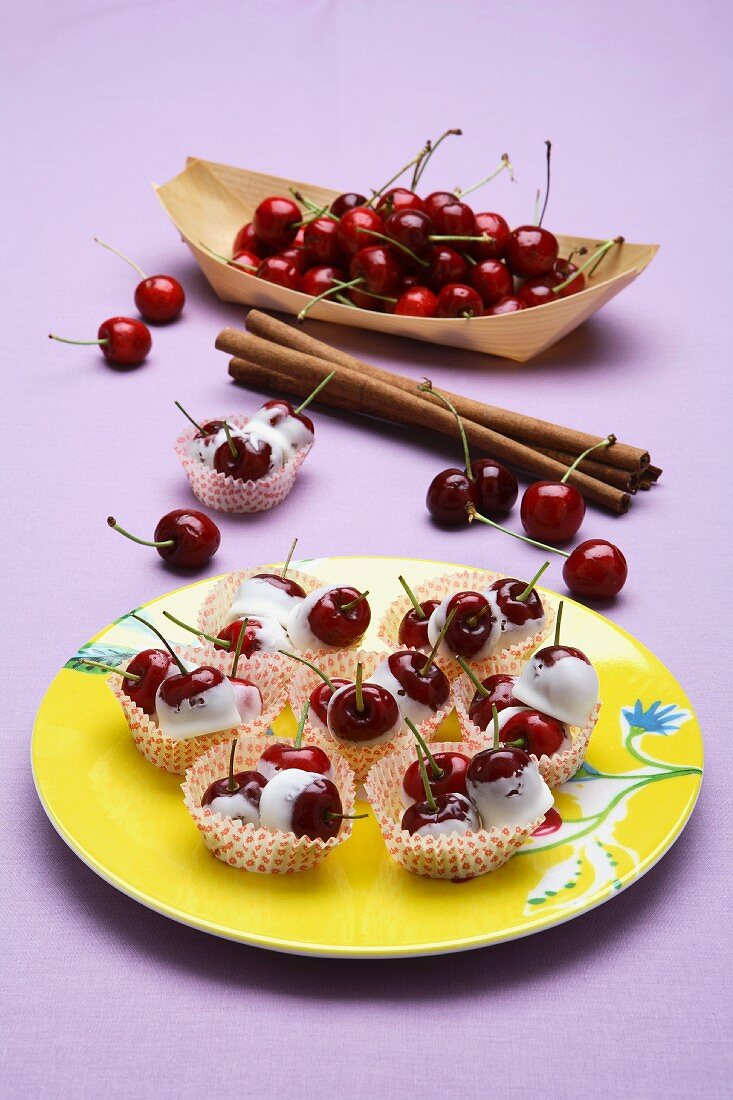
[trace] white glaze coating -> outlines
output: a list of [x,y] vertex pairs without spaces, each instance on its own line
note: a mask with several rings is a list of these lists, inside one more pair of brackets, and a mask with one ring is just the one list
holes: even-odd
[[598,676],[593,666],[571,655],[563,657],[550,666],[544,664],[539,652],[526,663],[513,689],[513,695],[529,706],[555,718],[566,724],[581,727],[587,722],[598,700],[599,688]]
[[294,457],[298,450],[312,443],[315,435],[295,416],[286,416],[277,427],[272,427],[272,420],[280,414],[279,410],[261,407],[253,416],[246,427],[254,433],[263,433],[260,437],[269,442],[276,440],[286,459]]
[[[428,637],[431,647],[434,646],[445,624],[448,612],[448,605],[450,601],[457,593],[450,593],[435,609],[428,620]],[[490,655],[496,647],[496,641],[500,636],[494,626],[486,643],[481,649],[471,656],[471,660],[479,660]],[[448,658],[455,658],[456,654],[446,643],[445,638],[439,646],[438,654]]]
[[346,741],[350,744],[354,744],[362,748],[372,747],[386,743],[392,740],[402,728],[402,715],[398,713],[398,718],[391,728],[378,736],[369,740],[360,740],[356,742],[349,741],[338,736],[334,731],[331,723],[332,709],[335,701],[345,692],[353,687],[353,685],[343,685],[334,692],[329,701],[327,713],[328,732],[335,741]]
[[435,713],[430,707],[409,696],[392,672],[389,667],[388,658],[384,658],[370,677],[371,682],[376,683],[385,688],[394,696],[403,719],[408,718],[418,727]]
[[482,593],[490,603],[495,622],[494,632],[495,636],[492,645],[492,653],[520,643],[532,637],[543,629],[546,621],[544,606],[542,616],[537,619],[528,619],[525,624],[513,624],[504,616],[499,607],[496,593],[490,589]]
[[300,650],[334,650],[341,647],[328,646],[314,634],[308,621],[308,617],[311,611],[320,598],[335,588],[344,587],[340,585],[326,585],[318,588],[309,594],[294,607],[288,616],[286,627],[287,632],[294,647]]
[[160,730],[166,736],[179,740],[215,733],[236,727],[241,723],[232,683],[226,677],[223,682],[219,683],[197,695],[183,701],[179,707],[172,707],[165,702],[161,696],[162,683],[156,695],[156,711]]
[[236,706],[239,714],[240,722],[244,724],[251,722],[262,714],[262,697],[260,691],[255,685],[232,682]]
[[260,578],[252,577],[244,580],[235,594],[226,618],[227,623],[249,616],[264,617],[276,620],[281,626],[285,627],[289,615],[293,608],[302,602],[302,597],[292,595]]
[[244,824],[252,824],[258,828],[260,824],[260,816],[257,808],[241,791],[233,794],[217,796],[209,805],[211,810],[224,816],[239,819]]
[[526,824],[542,817],[553,806],[553,795],[541,776],[536,763],[531,761],[518,774],[509,778],[499,778],[491,782],[477,783],[468,778],[467,783],[468,794],[478,810],[485,828],[510,826]]
[[276,619],[263,617],[258,617],[258,622],[262,625],[256,626],[252,623],[259,646],[259,651],[274,653],[289,646],[289,641],[287,633]]
[[481,821],[475,807],[471,806],[471,811],[467,818],[462,820],[455,819],[423,825],[412,834],[416,836],[434,836],[458,834],[463,835],[469,832],[477,832],[481,827]]
[[276,773],[263,788],[260,803],[260,820],[263,827],[273,831],[291,832],[294,804],[300,796],[314,780],[325,778],[315,773],[307,772],[301,769],[286,769]]

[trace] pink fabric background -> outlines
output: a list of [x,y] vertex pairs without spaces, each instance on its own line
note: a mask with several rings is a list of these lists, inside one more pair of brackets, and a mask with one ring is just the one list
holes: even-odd
[[[729,1068],[730,853],[726,838],[729,753],[729,488],[726,469],[730,358],[727,292],[731,211],[723,127],[729,113],[730,9],[722,2],[583,3],[247,2],[49,0],[4,7],[4,272],[2,343],[12,405],[4,404],[4,572],[8,583],[2,738],[6,905],[2,931],[5,1095],[29,1097],[375,1096],[472,1097],[723,1097]],[[182,426],[174,397],[201,415],[253,407],[257,399],[231,386],[213,335],[243,313],[214,299],[159,208],[148,183],[174,175],[188,153],[347,188],[376,186],[431,135],[460,124],[466,136],[446,146],[425,179],[433,186],[469,184],[510,150],[520,182],[497,181],[485,200],[519,222],[530,217],[547,136],[555,142],[555,186],[546,223],[553,229],[663,243],[651,269],[597,318],[528,367],[314,324],[313,331],[363,356],[501,404],[650,446],[665,479],[620,521],[590,510],[585,531],[618,540],[631,562],[628,589],[609,613],[664,659],[689,692],[707,735],[707,774],[697,812],[675,848],[649,876],[607,906],[541,936],[459,957],[365,964],[304,960],[265,953],[208,938],[148,912],[95,877],[58,840],[35,798],[27,760],[33,715],[49,679],[81,642],[126,609],[180,583],[157,558],[116,538],[104,525],[109,511],[144,534],[167,508],[191,503],[170,445]],[[223,545],[211,572],[281,558],[295,532],[304,556],[358,552],[436,557],[526,575],[538,560],[532,550],[480,528],[452,534],[431,528],[422,503],[432,473],[458,457],[451,445],[388,426],[321,414],[317,446],[293,495],[275,514],[222,521]],[[114,374],[93,349],[70,349],[46,341],[48,330],[91,338],[103,317],[132,311],[133,273],[91,242],[95,233],[117,244],[150,271],[170,271],[184,279],[190,301],[180,324],[154,333],[155,351],[139,372]],[[554,565],[547,585],[562,587]]]

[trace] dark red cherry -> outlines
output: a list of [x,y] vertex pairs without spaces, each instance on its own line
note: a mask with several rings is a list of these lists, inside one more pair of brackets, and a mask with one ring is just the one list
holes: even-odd
[[178,708],[184,702],[203,695],[207,691],[222,684],[226,679],[223,673],[211,666],[204,665],[184,674],[180,673],[169,677],[162,682],[159,689],[160,698],[171,708]]
[[501,300],[495,305],[485,311],[485,316],[495,316],[520,311],[527,308],[523,302],[517,297],[513,295],[509,295]]
[[625,584],[628,573],[627,562],[622,552],[614,545],[604,539],[592,539],[579,544],[572,552],[563,567],[563,577],[568,588],[573,594],[582,598],[595,599],[603,599],[612,597],[618,594]]
[[412,835],[425,827],[435,827],[437,832],[444,832],[438,827],[445,822],[470,822],[473,830],[480,826],[477,812],[468,797],[458,793],[449,793],[435,797],[436,810],[427,801],[417,802],[405,809],[401,822],[401,828]]
[[474,479],[474,500],[480,513],[490,516],[504,516],[511,510],[518,496],[518,483],[513,473],[501,464],[491,459],[472,460],[471,466]]
[[289,596],[300,599],[305,598],[306,593],[302,586],[293,579],[279,574],[266,573],[254,574],[251,579],[262,580],[272,587],[279,591],[284,592]]
[[248,222],[240,229],[235,237],[232,248],[233,255],[239,252],[249,252],[261,258],[264,254],[263,245],[257,235],[251,222]]
[[144,540],[132,535],[119,525],[113,517],[108,517],[108,525],[131,540],[140,544],[155,547],[162,558],[174,566],[187,569],[200,567],[207,563],[220,546],[220,531],[214,522],[205,514],[195,510],[180,509],[169,512],[162,516],[155,528],[153,540]]
[[434,660],[425,672],[426,659],[423,654],[412,651],[401,651],[391,654],[387,662],[390,671],[399,684],[398,695],[405,695],[436,712],[447,703],[450,695],[450,684],[448,678]]
[[231,261],[229,261],[229,265],[242,270],[251,275],[256,274],[262,260],[257,254],[248,250],[240,250],[235,253]]
[[522,626],[531,621],[540,621],[545,614],[543,604],[537,591],[534,587],[525,600],[519,600],[519,596],[523,595],[527,587],[525,582],[511,578],[503,578],[494,582],[490,587],[502,617],[514,626]]
[[540,277],[526,280],[516,295],[526,308],[531,308],[555,302],[560,298],[554,291],[548,277]]
[[149,649],[139,652],[129,663],[127,671],[142,678],[138,681],[123,678],[122,689],[134,704],[151,717],[156,713],[155,701],[158,688],[168,674],[172,661],[170,654],[165,650]]
[[259,804],[262,790],[266,784],[266,778],[256,770],[249,770],[233,774],[231,778],[226,776],[212,783],[206,790],[201,800],[201,807],[211,805],[214,800],[220,797],[229,797],[239,794],[244,796],[255,808],[259,808]]
[[338,238],[339,222],[324,216],[313,220],[305,227],[304,236],[304,250],[309,263],[313,265],[324,264],[336,264],[343,253]]
[[391,239],[404,246],[414,252],[419,254],[427,247],[431,228],[431,221],[428,215],[416,209],[407,208],[396,211],[388,216],[384,224],[384,232]]
[[350,586],[333,587],[321,596],[312,607],[308,616],[308,622],[313,633],[326,645],[337,647],[347,647],[353,645],[362,638],[368,627],[371,620],[371,610],[368,602],[357,589]]
[[432,219],[439,210],[444,206],[452,204],[456,202],[457,198],[454,193],[445,191],[436,191],[428,195],[424,201],[425,211]]
[[346,281],[346,276],[342,269],[331,265],[313,267],[306,271],[302,280],[302,292],[310,296],[315,297],[332,288],[338,284]]
[[311,262],[308,257],[304,248],[294,244],[288,248],[280,251],[275,255],[278,259],[284,260],[292,264],[301,276],[302,276],[309,266]]
[[326,752],[318,746],[305,744],[298,746],[282,742],[272,742],[263,752],[256,766],[258,771],[268,780],[278,772],[294,768],[327,776],[331,774],[332,768],[331,761]]
[[469,479],[465,471],[457,468],[451,468],[441,472],[434,477],[427,491],[426,504],[429,513],[436,522],[448,526],[460,526],[467,523],[466,505],[470,503],[475,504],[473,493],[473,484]]
[[350,279],[363,278],[369,291],[379,295],[394,295],[399,289],[403,272],[401,264],[389,248],[381,245],[371,245],[361,249],[351,260],[350,269]]
[[423,200],[413,191],[401,187],[397,187],[389,190],[382,195],[377,206],[377,213],[383,218],[389,217],[392,213],[407,210],[423,212],[425,208]]
[[118,316],[107,319],[99,327],[96,340],[78,341],[49,334],[49,338],[59,342],[75,345],[98,345],[105,359],[115,366],[135,366],[143,362],[152,347],[152,340],[150,332],[144,323],[138,319]]
[[[457,751],[440,751],[432,754],[434,761],[443,774],[435,778],[430,764],[426,763],[429,785],[434,797],[451,793],[457,793],[466,796],[466,774],[470,758]],[[422,802],[426,795],[418,761],[414,760],[408,767],[403,778],[402,787],[405,796],[415,802]]]
[[262,260],[256,272],[257,277],[277,285],[296,291],[302,291],[302,278],[299,270],[289,259],[274,255]]
[[423,317],[435,317],[437,312],[438,300],[435,294],[426,287],[417,285],[403,291],[395,305],[394,310],[396,315]]
[[[247,658],[262,648],[258,635],[262,628],[262,621],[248,616],[247,624],[241,648],[241,656]],[[214,642],[214,648],[225,649],[234,652],[239,640],[243,619],[238,619],[219,630],[217,640],[230,645],[218,645]]]
[[442,287],[438,296],[437,316],[449,318],[468,318],[483,315],[483,304],[478,292],[471,287],[457,283],[453,283]]
[[338,835],[341,825],[342,803],[338,789],[332,781],[324,777],[319,777],[303,790],[293,803],[291,830],[297,837],[306,836],[315,839],[327,840]]
[[333,694],[338,688],[350,685],[354,682],[345,678],[335,677],[330,677],[330,685],[323,680],[314,688],[310,695],[309,700],[310,708],[315,714],[324,726],[327,725],[327,715],[328,705]]
[[424,613],[423,617],[419,616],[415,608],[411,607],[402,618],[398,633],[398,640],[401,645],[417,649],[429,646],[429,642],[427,630],[430,616],[440,602],[438,599],[422,600],[421,605]]
[[299,207],[291,198],[280,196],[270,196],[262,201],[257,207],[252,218],[252,226],[258,240],[274,250],[288,247],[295,238],[302,215]]
[[485,647],[496,625],[491,607],[485,596],[478,592],[466,591],[454,594],[446,605],[446,619],[455,608],[456,613],[445,634],[445,643],[453,653],[466,658],[471,658]]
[[532,763],[529,754],[519,747],[507,747],[485,749],[475,754],[469,763],[466,779],[468,784],[479,786],[514,777]]
[[374,741],[394,731],[400,720],[400,712],[394,696],[385,688],[379,685],[366,682],[361,687],[361,709],[359,705],[358,695],[356,683],[349,685],[333,697],[328,710],[328,726],[332,734],[340,740],[355,744]]
[[218,472],[243,481],[251,481],[260,479],[266,475],[270,468],[272,452],[270,444],[264,441],[241,436],[234,436],[231,447],[228,439],[218,447],[214,455],[214,469]]
[[480,212],[475,215],[476,235],[484,235],[491,239],[484,242],[471,242],[467,249],[473,257],[479,260],[492,259],[503,259],[510,234],[509,226],[501,215],[490,212]]
[[204,439],[217,434],[223,427],[223,421],[219,420],[212,420],[204,423],[196,434],[195,438]]
[[556,237],[547,230],[538,226],[522,226],[510,232],[505,251],[505,258],[510,268],[515,274],[525,278],[532,278],[550,272],[558,256],[559,245]]
[[432,216],[434,234],[443,235],[470,236],[476,235],[476,224],[474,212],[471,207],[454,198],[453,202],[444,204],[438,208]]
[[535,710],[529,709],[511,716],[506,722],[500,733],[500,741],[504,743],[522,742],[519,747],[539,758],[543,756],[550,756],[566,750],[572,745],[572,740],[565,726],[558,720]]
[[[569,260],[558,258],[555,262],[551,271],[546,278],[550,279],[553,286],[557,287],[578,271],[578,267]],[[568,297],[585,289],[586,284],[585,275],[581,273],[558,292],[555,297],[563,298]]]
[[340,218],[348,211],[356,207],[361,207],[365,205],[367,201],[366,197],[357,193],[344,193],[335,198],[330,207],[330,212]]
[[494,674],[480,681],[487,694],[482,694],[477,688],[469,705],[468,712],[470,718],[480,729],[485,730],[491,726],[493,719],[493,707],[499,712],[510,707],[520,707],[524,705],[514,697],[513,692],[517,677],[506,674]]
[[145,320],[156,323],[167,323],[179,318],[185,303],[185,293],[179,281],[168,275],[155,275],[146,277],[137,285],[134,296],[136,307]]
[[369,244],[370,240],[374,240],[365,229],[383,233],[383,220],[371,207],[361,206],[349,210],[341,217],[338,228],[338,238],[342,250],[350,256],[354,256]]
[[473,287],[478,291],[485,307],[489,307],[498,303],[503,298],[513,293],[513,281],[512,276],[505,264],[498,260],[492,259],[487,259],[479,262],[472,267],[470,274],[470,280]]
[[573,538],[582,524],[586,509],[584,498],[575,485],[558,481],[540,481],[531,484],[525,491],[520,506],[520,514],[522,525],[529,536],[544,542],[563,542]]
[[437,292],[446,285],[456,283],[464,283],[468,276],[468,263],[456,250],[443,244],[433,244],[426,254],[429,265],[426,281],[430,288]]

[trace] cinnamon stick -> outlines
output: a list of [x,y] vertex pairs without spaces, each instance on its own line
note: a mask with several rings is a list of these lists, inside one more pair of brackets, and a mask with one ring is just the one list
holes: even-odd
[[[599,442],[603,437],[556,425],[544,420],[513,412],[453,393],[444,391],[462,416],[488,428],[539,448],[555,449],[561,452],[577,454]],[[327,360],[331,363],[375,378],[411,393],[415,391],[415,380],[371,365],[309,335],[300,328],[293,327],[257,310],[250,310],[246,321],[247,329],[253,334],[295,351]],[[618,442],[604,451],[604,464],[618,468],[638,472],[649,464],[649,453],[642,449]],[[223,349],[236,356],[236,349],[228,347]]]
[[[577,468],[591,476],[630,493],[635,494],[639,488],[643,475],[633,471],[624,470],[607,465],[599,459],[589,457],[581,462]],[[578,456],[555,450],[538,447],[537,450],[563,464],[567,467],[571,465]],[[594,454],[600,456],[602,450]]]
[[[457,428],[453,415],[441,406],[421,399],[417,391],[409,394],[376,378],[341,369],[317,398],[320,403],[415,427],[421,427],[453,437],[457,436]],[[235,342],[246,358],[239,354],[230,360],[229,373],[234,379],[260,388],[275,388],[291,395],[306,396],[323,379],[325,367],[322,359],[300,353],[227,329],[217,338],[217,347],[226,350]],[[500,435],[492,430],[469,420],[463,420],[469,443],[537,476],[558,479],[565,473],[566,467],[519,442]],[[628,494],[576,470],[568,479],[579,487],[585,498],[617,514],[626,512],[631,501]],[[240,338],[233,341],[232,334]]]

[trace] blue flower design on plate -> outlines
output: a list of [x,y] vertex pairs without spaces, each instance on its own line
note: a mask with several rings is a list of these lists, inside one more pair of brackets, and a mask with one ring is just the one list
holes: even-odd
[[622,714],[630,727],[636,730],[666,736],[677,732],[680,727],[689,717],[687,712],[679,709],[675,704],[664,705],[658,700],[645,710],[641,700],[637,700],[633,708],[626,708],[622,710]]

